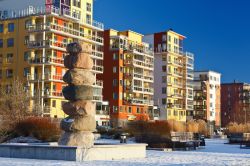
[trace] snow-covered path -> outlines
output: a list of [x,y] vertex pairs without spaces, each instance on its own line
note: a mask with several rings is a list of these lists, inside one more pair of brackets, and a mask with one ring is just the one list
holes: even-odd
[[131,166],[135,165],[142,166],[149,166],[168,165],[179,166],[183,165],[188,166],[201,166],[199,165],[206,166],[210,165],[219,166],[225,165],[246,166],[250,165],[250,149],[240,149],[238,145],[230,145],[224,144],[225,140],[217,140],[206,140],[207,145],[205,149],[201,149],[196,151],[187,151],[167,152],[151,151],[147,151],[147,158],[143,159],[139,159],[111,161],[94,161],[79,163],[75,162],[55,161],[30,160],[24,159],[18,159],[0,158],[0,166],[87,166],[85,165],[92,166],[104,166],[106,165],[111,166],[115,165],[122,166],[127,165]]

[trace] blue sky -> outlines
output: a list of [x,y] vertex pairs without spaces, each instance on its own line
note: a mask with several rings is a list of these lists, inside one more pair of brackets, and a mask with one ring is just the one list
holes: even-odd
[[186,51],[193,52],[195,55],[195,66],[196,70],[205,70],[209,69],[222,73],[222,82],[231,82],[235,79],[244,82],[250,82],[250,11],[250,0],[156,0],[152,1],[148,0],[95,0],[95,16],[96,20],[103,22],[106,28],[111,28],[119,30],[123,30],[130,29],[145,34],[163,31],[172,28],[177,32],[186,36],[185,47]]

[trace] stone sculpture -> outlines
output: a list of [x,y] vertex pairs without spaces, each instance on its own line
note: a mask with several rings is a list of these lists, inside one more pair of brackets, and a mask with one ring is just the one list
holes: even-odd
[[64,131],[59,141],[59,145],[74,146],[78,146],[88,148],[92,147],[94,144],[94,137],[93,132],[96,128],[95,115],[95,104],[96,103],[92,102],[94,93],[93,85],[96,80],[94,75],[91,70],[93,67],[93,61],[90,56],[91,47],[86,44],[72,43],[67,46],[67,52],[70,54],[65,57],[64,62],[65,67],[69,69],[64,76],[63,80],[69,85],[63,89],[63,96],[70,102],[66,102],[63,106],[62,105],[64,113],[68,115],[68,117],[62,120],[60,125],[62,130]]

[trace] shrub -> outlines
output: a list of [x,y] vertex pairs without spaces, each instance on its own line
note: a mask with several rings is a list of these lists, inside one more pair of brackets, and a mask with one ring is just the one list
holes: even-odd
[[232,123],[229,123],[227,127],[228,131],[227,130],[228,134],[233,133],[249,133],[250,131],[250,123],[244,124],[239,124],[235,122],[230,122]]
[[25,119],[15,125],[14,132],[16,132],[18,136],[32,136],[40,140],[45,141],[56,141],[59,139],[60,133],[61,132],[58,124],[54,122],[49,118],[34,117],[30,117],[26,119]]

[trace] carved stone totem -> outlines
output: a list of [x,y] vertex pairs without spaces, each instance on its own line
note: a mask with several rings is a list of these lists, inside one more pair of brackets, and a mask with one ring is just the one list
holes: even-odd
[[90,56],[91,52],[91,47],[86,44],[72,43],[67,46],[67,52],[70,54],[65,57],[64,62],[65,67],[69,69],[64,76],[63,80],[69,85],[63,89],[63,94],[66,100],[70,100],[62,106],[64,113],[68,115],[68,117],[62,120],[60,125],[62,130],[64,131],[59,141],[59,145],[74,146],[78,146],[86,148],[91,148],[94,144],[94,137],[93,132],[96,127],[95,115],[96,113],[95,109],[96,103],[92,102],[94,93],[93,85],[96,81],[95,75],[91,71],[93,67],[93,61]]

